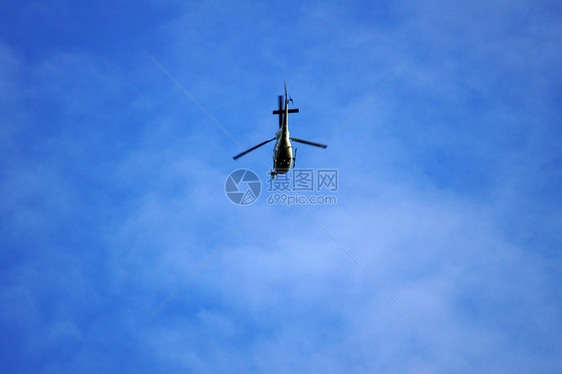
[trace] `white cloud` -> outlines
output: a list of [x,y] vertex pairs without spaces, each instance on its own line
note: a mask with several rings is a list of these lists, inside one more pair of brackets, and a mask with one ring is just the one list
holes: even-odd
[[[232,9],[190,8],[160,30],[168,42],[155,57],[241,142],[250,146],[276,128],[270,113],[284,78],[303,111],[294,121],[293,133],[311,140],[337,127],[414,48],[414,60],[320,153],[299,147],[301,166],[336,166],[341,172],[337,207],[270,207],[262,200],[247,209],[234,206],[225,197],[222,184],[232,168],[247,167],[264,171],[271,163],[269,150],[236,163],[229,161],[237,146],[147,58],[129,69],[100,55],[61,53],[35,64],[31,81],[8,82],[18,92],[39,100],[40,108],[17,100],[19,111],[30,110],[21,121],[40,132],[31,144],[11,135],[3,137],[12,148],[20,149],[2,176],[2,213],[11,262],[5,263],[0,296],[7,306],[2,318],[17,329],[28,350],[40,338],[38,349],[46,355],[60,337],[75,344],[69,357],[43,358],[47,372],[62,368],[108,371],[127,358],[134,370],[241,372],[253,371],[392,372],[555,371],[559,366],[559,262],[556,248],[545,256],[545,247],[559,245],[560,217],[547,201],[559,199],[559,192],[544,187],[558,184],[559,165],[551,165],[557,139],[549,122],[558,110],[545,101],[546,112],[532,106],[552,88],[539,73],[561,58],[549,49],[554,33],[539,26],[540,14],[520,33],[508,34],[511,17],[522,11],[507,5],[492,11],[433,4],[412,9],[389,8],[397,24],[348,23],[355,13],[345,5],[296,8],[284,34],[285,22],[265,6],[232,20]],[[151,319],[150,315],[248,216],[253,216],[206,267]],[[416,320],[412,321],[307,215],[311,214]],[[12,70],[28,69],[6,52]],[[474,170],[489,178],[484,182],[462,174]],[[504,81],[513,72],[520,80],[520,88]],[[518,74],[527,69],[534,72],[529,78]],[[532,117],[537,126],[530,129],[526,121]],[[54,123],[40,122],[45,113]],[[533,99],[523,100],[527,88]]]

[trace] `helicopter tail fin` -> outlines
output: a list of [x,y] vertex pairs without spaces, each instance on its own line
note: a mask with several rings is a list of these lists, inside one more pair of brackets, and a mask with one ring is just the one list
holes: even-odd
[[[296,109],[290,109],[289,108],[288,113],[299,113],[299,109],[298,108]],[[285,111],[281,110],[274,110],[273,113],[274,115],[281,114]]]

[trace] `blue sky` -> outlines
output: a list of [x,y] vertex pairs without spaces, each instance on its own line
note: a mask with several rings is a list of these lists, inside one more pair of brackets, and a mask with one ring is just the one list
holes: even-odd
[[[0,305],[0,371],[4,373],[117,372],[369,372],[411,373],[488,372],[558,372],[562,370],[561,260],[562,230],[562,93],[561,6],[555,2],[382,2],[354,1],[262,3],[252,2],[104,1],[86,4],[61,0],[43,3],[7,0],[0,11],[0,192]],[[300,113],[290,116],[292,136],[330,144],[325,151],[299,145],[297,167],[339,169],[337,206],[269,206],[264,198],[245,208],[234,205],[224,195],[224,181],[230,172],[244,166],[265,176],[271,165],[271,144],[234,162],[231,156],[274,135],[278,121],[271,113],[285,81]],[[153,62],[162,65],[234,137],[234,141]],[[191,279],[191,275],[219,248],[215,256]],[[376,93],[347,123],[349,115]]]

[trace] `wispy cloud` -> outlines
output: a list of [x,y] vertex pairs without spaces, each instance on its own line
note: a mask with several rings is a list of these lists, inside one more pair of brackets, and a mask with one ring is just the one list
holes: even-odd
[[[0,344],[4,357],[15,357],[0,365],[3,372],[111,371],[127,362],[129,371],[290,372],[387,372],[560,371],[560,294],[560,184],[559,80],[558,26],[542,6],[526,3],[465,5],[431,2],[415,6],[400,4],[368,7],[364,4],[264,5],[202,3],[187,7],[156,25],[145,45],[123,43],[121,54],[77,40],[31,57],[10,40],[1,49],[0,91],[9,97],[2,104],[2,144],[7,150],[0,176],[2,253],[0,330],[8,339]],[[285,79],[302,112],[290,119],[292,135],[315,140],[335,130],[404,59],[413,54],[415,58],[333,138],[328,149],[315,155],[299,146],[299,166],[339,168],[338,205],[327,207],[271,207],[262,200],[247,208],[232,205],[223,194],[224,178],[236,167],[250,167],[265,176],[271,162],[271,148],[239,162],[230,160],[237,149],[196,104],[186,99],[145,56],[148,49],[237,140],[249,146],[275,132],[274,101]],[[309,218],[311,213],[417,320],[413,323]],[[219,247],[215,257],[152,319],[146,317]],[[220,246],[248,215],[254,216],[234,238]]]

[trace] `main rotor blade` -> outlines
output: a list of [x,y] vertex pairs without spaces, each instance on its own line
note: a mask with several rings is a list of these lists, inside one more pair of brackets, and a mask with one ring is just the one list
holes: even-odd
[[295,138],[291,137],[290,138],[291,140],[297,142],[305,144],[322,148],[327,148],[327,145],[312,142]]
[[270,142],[276,139],[275,137],[273,138],[265,141],[243,152],[232,157],[235,160],[248,153]]
[[279,119],[279,128],[281,128],[283,124],[283,103],[282,101],[283,99],[282,95],[279,95],[278,97],[278,101]]

